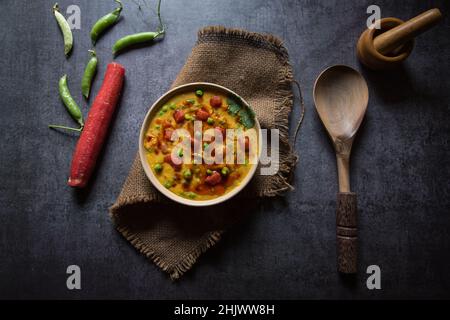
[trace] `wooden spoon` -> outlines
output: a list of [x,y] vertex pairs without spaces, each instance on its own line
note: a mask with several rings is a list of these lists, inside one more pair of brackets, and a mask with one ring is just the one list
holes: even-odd
[[357,217],[356,194],[350,191],[349,162],[353,140],[365,114],[368,102],[368,88],[366,82],[359,72],[347,66],[337,65],[324,70],[317,79],[314,86],[314,99],[317,112],[333,143],[336,154],[338,172],[339,190],[337,197],[337,256],[338,270],[343,273],[356,273],[357,269]]

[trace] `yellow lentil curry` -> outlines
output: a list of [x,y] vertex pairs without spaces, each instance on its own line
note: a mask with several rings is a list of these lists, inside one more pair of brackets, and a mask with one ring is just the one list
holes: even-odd
[[[202,201],[216,198],[236,188],[248,174],[252,167],[253,160],[257,159],[258,141],[245,136],[234,138],[231,144],[234,159],[233,163],[228,162],[207,164],[203,159],[200,163],[192,161],[176,163],[173,159],[174,153],[183,158],[183,149],[177,150],[179,140],[172,141],[173,133],[176,129],[185,129],[189,134],[189,144],[194,158],[194,146],[195,140],[200,139],[200,150],[205,152],[214,139],[204,143],[206,130],[211,129],[223,135],[223,142],[221,146],[224,154],[222,159],[227,159],[225,145],[230,142],[226,133],[228,129],[235,129],[245,135],[255,126],[254,112],[235,97],[228,97],[218,92],[204,91],[200,89],[193,92],[186,92],[173,97],[155,113],[145,134],[143,143],[146,150],[146,158],[155,176],[163,186],[179,196],[189,199]],[[245,162],[237,161],[237,151],[239,147],[245,156]],[[201,121],[201,132],[194,131],[194,121]],[[250,141],[256,144],[256,148],[249,147]],[[214,151],[210,154],[214,155]]]

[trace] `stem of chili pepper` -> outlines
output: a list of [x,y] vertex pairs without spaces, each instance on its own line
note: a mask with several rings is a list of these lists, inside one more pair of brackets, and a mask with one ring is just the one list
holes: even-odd
[[58,129],[56,128],[62,129],[74,131],[81,132],[83,130],[83,126],[82,126],[79,128],[75,128],[69,127],[58,125],[48,125],[49,128]]
[[159,0],[157,8],[157,13],[159,21],[158,33],[160,34],[164,34],[165,32],[165,27],[163,23],[162,22],[161,16],[160,13],[160,8],[161,0]]

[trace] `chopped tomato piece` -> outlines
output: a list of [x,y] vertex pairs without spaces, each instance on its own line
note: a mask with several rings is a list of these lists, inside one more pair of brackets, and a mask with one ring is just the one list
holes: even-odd
[[176,110],[173,115],[174,118],[177,123],[180,123],[184,121],[184,118],[185,112],[181,110]]
[[206,121],[208,119],[209,115],[209,114],[206,110],[202,109],[198,109],[200,110],[197,110],[196,115],[196,119],[198,119],[202,121]]
[[164,138],[169,141],[171,140],[172,135],[174,131],[173,129],[169,128],[167,129],[165,129],[164,132]]
[[222,99],[218,96],[213,96],[210,100],[210,105],[214,108],[220,108],[222,105]]
[[213,171],[213,173],[207,177],[205,178],[205,182],[210,185],[213,186],[217,185],[218,184],[222,181],[222,179],[221,175],[217,171]]

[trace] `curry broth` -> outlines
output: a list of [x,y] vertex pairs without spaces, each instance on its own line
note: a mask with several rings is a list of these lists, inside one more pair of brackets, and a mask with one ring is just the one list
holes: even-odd
[[[194,139],[193,124],[193,120],[201,120],[203,133],[208,129],[222,130],[227,129],[241,129],[245,131],[245,127],[238,121],[239,117],[228,112],[228,100],[226,96],[218,92],[210,91],[205,91],[201,97],[194,92],[183,93],[174,97],[158,110],[151,121],[144,138],[144,146],[146,150],[146,159],[154,174],[162,185],[172,192],[182,197],[198,201],[214,199],[229,192],[238,186],[248,174],[252,167],[251,163],[237,164],[236,160],[233,164],[196,164],[192,163],[176,165],[169,158],[177,143],[170,140],[171,130],[182,128],[187,130]],[[258,156],[255,154],[251,154],[246,141],[245,150],[246,159]],[[239,143],[235,142],[234,151]],[[203,143],[202,150],[207,146]],[[221,100],[221,106],[217,106]],[[227,143],[224,137],[224,145]]]

